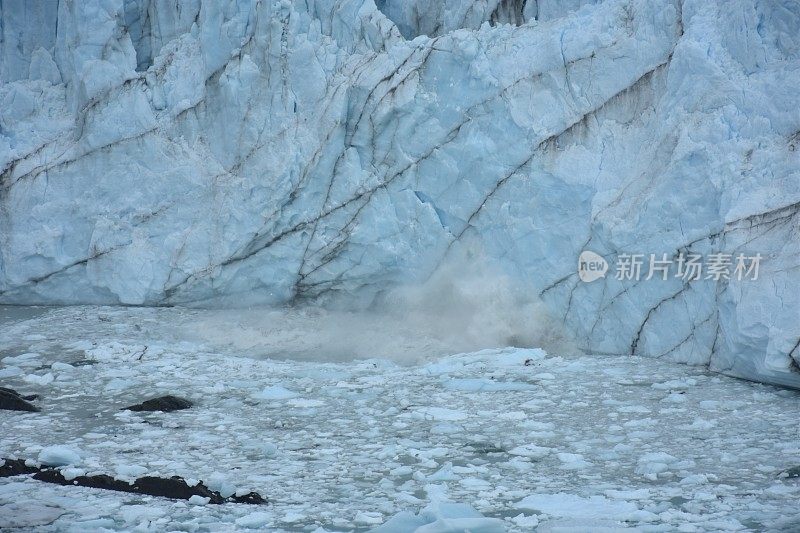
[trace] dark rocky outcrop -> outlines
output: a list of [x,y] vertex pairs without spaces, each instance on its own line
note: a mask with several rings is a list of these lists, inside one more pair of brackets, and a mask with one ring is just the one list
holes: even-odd
[[153,412],[155,411],[170,412],[189,408],[193,406],[191,401],[171,395],[167,395],[161,397],[150,399],[138,404],[133,405],[123,408],[123,410]]
[[257,493],[253,492],[240,496],[223,497],[219,492],[211,490],[201,482],[191,486],[182,478],[177,476],[166,478],[147,476],[138,478],[132,483],[114,478],[106,474],[88,475],[79,476],[69,479],[65,478],[60,470],[48,467],[28,467],[22,459],[6,459],[4,463],[0,468],[0,477],[8,477],[18,475],[33,474],[32,478],[44,482],[67,486],[77,486],[162,497],[187,500],[193,496],[208,498],[210,504],[235,503],[258,504],[264,504],[268,501]]
[[789,468],[781,473],[782,477],[792,478],[796,478],[800,477],[800,465]]
[[20,459],[5,459],[3,463],[0,467],[0,478],[34,473],[39,470],[35,467],[31,467],[26,465],[24,460]]
[[12,389],[4,387],[0,387],[0,409],[7,410],[30,412],[37,412],[41,410],[29,402],[39,397],[36,395],[22,395]]

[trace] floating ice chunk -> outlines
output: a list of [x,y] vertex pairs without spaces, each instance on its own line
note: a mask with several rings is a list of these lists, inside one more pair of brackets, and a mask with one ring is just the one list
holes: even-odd
[[320,400],[299,398],[289,400],[288,404],[294,407],[305,408],[321,407],[326,403]]
[[515,366],[529,364],[536,361],[540,361],[546,358],[547,354],[544,350],[538,348],[534,349],[517,349],[499,354],[492,361],[499,366]]
[[206,484],[210,490],[219,492],[222,497],[226,498],[235,494],[236,488],[224,475],[218,472],[215,472],[209,476]]
[[466,488],[474,490],[488,490],[491,486],[488,481],[477,477],[468,477],[460,480],[459,483]]
[[695,475],[690,475],[680,480],[680,485],[700,485],[708,483],[709,479],[707,475],[703,474],[693,474]]
[[679,427],[682,429],[693,431],[706,431],[711,429],[716,426],[716,422],[712,420],[709,420],[701,418],[697,418],[690,424]]
[[677,458],[665,452],[651,452],[647,453],[640,457],[639,462],[658,462],[673,463],[677,461]]
[[273,517],[271,513],[259,511],[261,512],[255,512],[236,519],[235,524],[240,527],[251,529],[259,529],[263,528],[272,521]]
[[133,465],[120,464],[115,467],[115,470],[118,478],[125,479],[134,479],[139,477],[143,475],[147,472],[147,468],[140,465],[133,464]]
[[570,453],[558,453],[556,457],[561,461],[563,469],[572,470],[580,470],[592,466],[592,464],[584,459],[583,455]]
[[664,382],[658,383],[653,383],[652,388],[660,390],[684,390],[696,385],[698,380],[691,378],[683,378],[681,379],[675,379]]
[[20,376],[25,372],[20,367],[14,366],[10,366],[0,370],[0,378],[6,378]]
[[15,356],[7,356],[0,360],[3,364],[24,367],[36,367],[40,365],[40,360],[41,354],[30,352],[29,353],[25,353]]
[[607,498],[622,500],[645,499],[650,498],[650,491],[647,489],[640,489],[636,490],[606,490],[604,493]]
[[670,468],[678,462],[677,458],[664,452],[648,453],[639,458],[637,467],[634,471],[650,480],[656,480],[659,474],[667,472]]
[[453,481],[459,479],[458,475],[454,473],[453,466],[451,462],[447,462],[437,471],[427,477],[427,480],[432,481]]
[[556,494],[536,494],[526,497],[514,506],[520,509],[531,510],[558,517],[592,519],[605,519],[622,521],[626,520],[634,513],[638,511],[638,507],[633,503],[627,501],[613,500],[597,495],[589,497],[582,497],[572,494],[558,493]]
[[276,444],[270,442],[266,442],[261,444],[255,447],[266,457],[271,457],[277,454],[278,449]]
[[253,394],[253,398],[263,400],[278,401],[296,398],[300,395],[279,385],[273,385],[263,389],[262,391]]
[[380,525],[383,521],[383,517],[380,513],[376,512],[359,512],[354,516],[353,522],[358,525]]
[[78,477],[86,474],[86,470],[81,468],[69,467],[61,469],[61,473],[65,480],[70,481]]
[[372,533],[462,533],[466,531],[473,533],[492,533],[505,531],[502,520],[485,517],[469,505],[445,502],[436,502],[429,505],[416,514],[406,511],[400,512],[382,525],[374,529]]
[[525,412],[519,411],[511,411],[504,413],[500,413],[499,418],[507,420],[525,420],[528,416]]
[[526,529],[527,530],[533,530],[539,523],[539,518],[535,515],[526,515],[522,513],[511,518],[511,519],[516,525]]
[[75,465],[81,463],[81,454],[80,450],[61,445],[55,445],[43,448],[39,454],[38,458],[38,462],[47,466],[60,466]]
[[408,475],[412,474],[413,470],[410,466],[405,465],[395,468],[391,469],[389,472],[390,476],[395,477],[399,477]]
[[192,495],[188,500],[189,504],[194,505],[202,506],[206,505],[210,502],[210,498],[197,495]]
[[285,523],[295,523],[301,521],[306,518],[306,514],[295,512],[290,511],[285,514],[280,520]]
[[552,452],[552,448],[543,447],[532,444],[525,444],[527,445],[518,446],[513,448],[508,451],[509,454],[517,456],[526,457],[533,459],[542,459]]
[[114,378],[107,383],[105,387],[105,391],[110,392],[120,391],[125,389],[130,388],[136,385],[135,381],[131,379],[119,378]]
[[27,375],[23,378],[25,382],[37,385],[43,386],[48,385],[53,382],[55,378],[52,373],[49,372],[43,375],[31,374]]

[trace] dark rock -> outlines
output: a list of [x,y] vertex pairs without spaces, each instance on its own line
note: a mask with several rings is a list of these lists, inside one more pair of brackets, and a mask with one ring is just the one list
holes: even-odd
[[219,492],[213,491],[201,482],[193,486],[188,485],[183,478],[176,476],[169,478],[162,478],[151,476],[140,477],[132,483],[117,479],[105,474],[78,476],[69,480],[65,478],[60,470],[50,467],[28,467],[22,459],[6,459],[0,469],[0,477],[6,477],[27,474],[33,474],[33,479],[44,482],[67,486],[77,486],[176,499],[183,499],[187,500],[193,496],[208,498],[211,504],[233,503],[256,504],[267,504],[267,500],[258,493],[253,492],[240,496],[223,497]]
[[200,483],[194,486],[189,486],[181,477],[163,478],[147,476],[136,479],[134,486],[136,492],[157,496],[161,496],[178,499],[188,499],[195,495],[210,499],[210,503],[222,503],[226,500],[219,493],[209,490],[204,484]]
[[123,410],[138,411],[146,411],[150,412],[155,411],[170,412],[189,408],[194,405],[188,400],[170,395],[166,396],[160,397],[147,400],[139,404],[137,404],[123,408]]
[[34,412],[41,411],[36,407],[27,401],[35,399],[39,396],[34,395],[23,396],[11,388],[0,387],[0,409],[17,411]]
[[268,501],[259,494],[255,492],[251,492],[242,496],[230,496],[227,500],[235,503],[256,504],[266,504]]
[[49,483],[64,485],[70,485],[128,492],[131,484],[117,480],[110,476],[104,474],[89,476],[78,476],[68,481],[59,470],[51,468],[41,468],[34,474],[33,479]]
[[13,395],[17,396],[27,401],[37,400],[39,397],[37,394],[23,395],[19,393],[13,389],[5,387],[0,387],[0,392],[4,392]]
[[782,472],[783,476],[785,477],[792,478],[796,478],[800,477],[800,466],[794,466]]
[[132,484],[104,474],[85,476],[80,476],[67,480],[59,470],[53,469],[40,469],[32,478],[44,482],[68,486],[77,486],[171,498],[176,499],[188,499],[195,495],[208,498],[210,503],[220,504],[226,501],[218,492],[211,491],[201,483],[191,487],[180,477],[166,478],[147,476],[139,478]]
[[33,473],[39,470],[35,467],[30,467],[26,465],[24,460],[20,459],[5,459],[3,464],[0,468],[0,478]]

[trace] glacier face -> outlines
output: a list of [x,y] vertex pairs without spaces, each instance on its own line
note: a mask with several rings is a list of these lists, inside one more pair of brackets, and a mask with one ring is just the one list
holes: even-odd
[[[747,378],[800,386],[800,10],[795,2],[511,0],[267,0],[210,2],[167,0],[1,0],[0,17],[0,303],[100,303],[138,305],[241,305],[355,298],[364,306],[392,285],[422,281],[454,257],[484,257],[540,298],[586,351],[651,356],[698,364]],[[621,254],[740,253],[763,255],[758,280],[618,280],[612,275],[586,284],[576,274],[577,255],[588,248],[613,263]]]

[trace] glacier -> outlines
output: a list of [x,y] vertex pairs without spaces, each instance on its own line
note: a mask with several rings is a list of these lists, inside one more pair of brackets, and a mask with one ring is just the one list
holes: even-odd
[[[800,7],[795,1],[495,0],[268,0],[204,2],[197,0],[1,0],[0,17],[0,303],[225,306],[317,303],[369,307],[392,287],[422,283],[453,262],[487,262],[541,302],[586,353],[647,356],[695,364],[749,379],[800,388]],[[763,255],[758,280],[617,280],[612,274],[588,284],[579,280],[575,265],[582,250],[592,250],[612,263],[623,254],[740,253]]]

